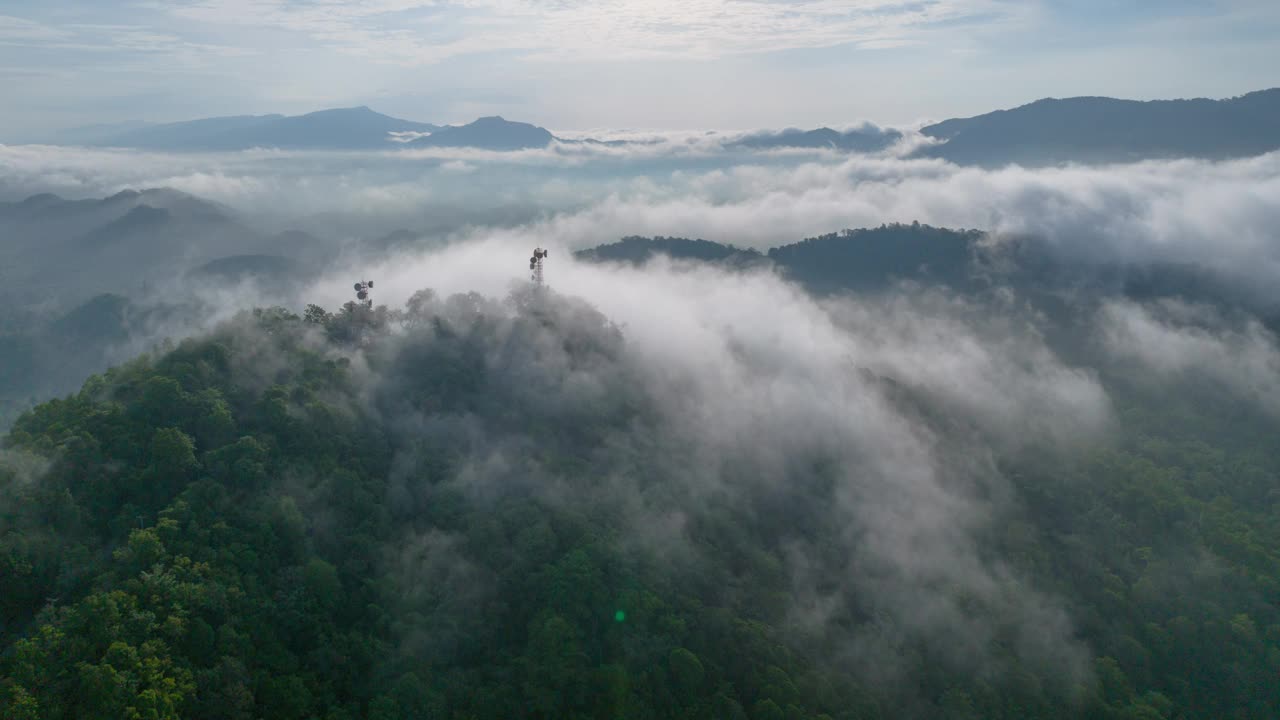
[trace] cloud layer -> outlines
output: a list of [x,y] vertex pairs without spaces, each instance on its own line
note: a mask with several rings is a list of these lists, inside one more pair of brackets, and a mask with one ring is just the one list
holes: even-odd
[[1223,388],[1240,402],[1249,404],[1274,416],[1280,416],[1280,343],[1273,332],[1251,317],[1231,317],[1212,307],[1172,300],[1144,305],[1122,301],[1108,302],[1099,311],[1098,334],[1104,348],[1117,360],[1161,382],[1188,382],[1202,386]]
[[[438,293],[415,306],[415,315],[439,319],[411,324],[399,345],[370,349],[370,367],[395,367],[403,376],[373,369],[366,378],[388,423],[401,429],[409,448],[441,442],[460,456],[446,484],[476,502],[521,492],[581,512],[620,518],[624,541],[677,567],[715,567],[695,539],[719,513],[766,533],[785,546],[783,570],[793,582],[786,614],[799,636],[822,642],[830,657],[882,682],[912,682],[894,661],[904,646],[925,645],[958,670],[998,675],[1005,669],[991,651],[999,637],[1019,660],[1052,669],[1066,695],[1087,679],[1086,651],[1074,639],[1070,620],[1056,601],[983,553],[981,536],[1011,510],[1011,489],[994,459],[1031,446],[1049,455],[1097,439],[1110,420],[1109,400],[1091,372],[1067,366],[1048,349],[1031,320],[944,294],[896,293],[884,299],[820,303],[770,272],[736,273],[660,260],[640,269],[580,264],[553,252],[548,274],[554,295],[539,301],[499,263],[526,238],[496,237],[377,267],[378,301],[398,306],[425,285]],[[455,337],[467,337],[483,370],[485,399],[469,403],[466,411],[411,408],[405,400],[420,368]],[[623,407],[641,408],[641,419],[609,431],[591,447],[587,485],[540,466],[532,428],[559,427],[557,434],[587,432],[583,419],[607,417]],[[407,451],[393,480],[400,506],[408,512],[440,490],[423,484],[413,451]],[[307,292],[332,307],[350,295],[348,279],[334,277]],[[451,547],[448,538],[413,538],[414,562],[441,563],[420,554]],[[881,616],[885,624],[850,621],[864,615]],[[513,412],[522,419],[515,426],[502,419]]]
[[894,153],[850,156],[821,151],[734,152],[723,149],[721,137],[685,135],[625,147],[557,143],[547,150],[501,153],[467,150],[409,150],[359,154],[262,151],[208,155],[180,155],[26,146],[0,146],[0,196],[15,199],[44,190],[76,197],[105,195],[126,188],[169,186],[224,203],[278,226],[377,232],[402,227],[461,237],[490,225],[520,228],[563,247],[581,248],[632,234],[690,236],[761,249],[844,228],[914,220],[940,226],[1034,236],[1057,252],[1097,263],[1166,262],[1193,263],[1265,286],[1280,270],[1275,228],[1280,226],[1280,153],[1232,162],[1168,161],[1115,166],[984,170],[929,160],[904,160]]

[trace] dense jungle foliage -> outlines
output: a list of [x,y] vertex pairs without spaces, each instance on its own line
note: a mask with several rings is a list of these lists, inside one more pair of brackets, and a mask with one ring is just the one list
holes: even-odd
[[[276,308],[242,316],[214,333],[92,377],[77,394],[40,405],[17,419],[5,443],[0,480],[0,716],[7,718],[378,718],[718,718],[784,720],[899,718],[1259,718],[1280,716],[1280,485],[1275,423],[1205,386],[1184,392],[1138,381],[1109,381],[1119,421],[1115,439],[1068,462],[1000,461],[1016,497],[1016,511],[982,538],[984,550],[1061,601],[1089,655],[1086,674],[1063,690],[1053,667],[1027,664],[999,631],[985,650],[1000,663],[943,661],[934,643],[905,638],[891,661],[901,671],[880,678],[858,670],[789,622],[788,539],[799,535],[819,546],[834,527],[797,527],[808,492],[823,503],[822,462],[800,471],[791,496],[754,498],[778,511],[745,514],[712,498],[685,508],[690,553],[677,555],[636,542],[626,506],[605,490],[621,480],[656,498],[682,499],[682,465],[651,460],[642,430],[660,422],[650,400],[618,371],[626,334],[590,308],[564,298],[517,298],[504,304],[469,295],[440,299],[423,292],[402,312],[308,308],[303,317]],[[610,391],[549,403],[581,372],[602,380]],[[887,622],[872,615],[838,618],[832,627],[857,631]]]

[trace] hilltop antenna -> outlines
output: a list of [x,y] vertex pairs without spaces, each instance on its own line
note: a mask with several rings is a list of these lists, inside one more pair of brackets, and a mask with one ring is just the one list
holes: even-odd
[[531,279],[537,287],[542,287],[544,283],[544,262],[549,253],[547,250],[537,247],[533,252],[530,262]]
[[373,281],[369,280],[361,281],[354,284],[354,288],[356,292],[357,299],[367,307],[372,309],[373,303],[370,293],[373,287]]

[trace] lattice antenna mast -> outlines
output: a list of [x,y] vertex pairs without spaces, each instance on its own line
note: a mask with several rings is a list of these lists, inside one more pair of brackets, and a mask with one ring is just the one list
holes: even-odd
[[547,250],[538,247],[533,252],[530,262],[531,279],[537,287],[542,287],[544,283],[544,264],[545,260],[549,254]]
[[371,291],[373,287],[373,281],[361,281],[354,284],[354,287],[358,301],[365,305],[369,308],[373,308],[373,301],[371,297]]

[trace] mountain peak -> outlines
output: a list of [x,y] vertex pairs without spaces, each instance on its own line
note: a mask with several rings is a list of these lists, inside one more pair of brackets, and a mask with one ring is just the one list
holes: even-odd
[[64,201],[63,198],[58,195],[51,193],[41,193],[25,198],[20,204],[27,206],[46,205]]
[[379,149],[391,147],[390,132],[430,132],[436,129],[434,125],[409,121],[378,113],[366,105],[352,107],[324,109],[296,116],[275,115],[210,118],[156,126],[104,138],[98,142],[105,145],[173,150],[239,150],[256,147],[342,149]]
[[440,128],[428,136],[419,139],[412,144],[421,147],[427,146],[446,147],[469,147],[505,151],[546,147],[555,138],[544,128],[527,123],[507,121],[499,115],[482,117],[465,125]]
[[141,194],[138,190],[127,188],[105,198],[100,201],[102,204],[136,199]]
[[298,116],[292,117],[310,117],[320,115],[367,115],[384,116],[365,105],[348,107],[338,108],[329,108],[315,111]]

